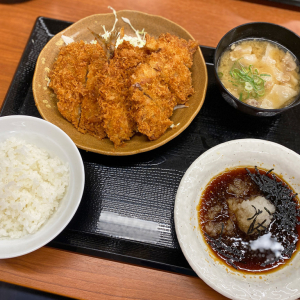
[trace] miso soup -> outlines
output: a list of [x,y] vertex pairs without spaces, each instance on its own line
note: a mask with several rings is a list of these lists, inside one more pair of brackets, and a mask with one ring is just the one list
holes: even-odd
[[234,96],[241,101],[253,106],[266,109],[276,109],[284,107],[291,104],[300,92],[300,85],[299,62],[292,53],[281,46],[273,42],[261,39],[248,39],[231,45],[222,55],[218,64],[218,76],[227,90]]

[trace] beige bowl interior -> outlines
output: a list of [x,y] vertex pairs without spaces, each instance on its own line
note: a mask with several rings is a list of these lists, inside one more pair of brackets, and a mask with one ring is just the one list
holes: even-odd
[[[112,142],[107,138],[100,140],[87,134],[81,134],[66,120],[62,117],[57,108],[57,100],[52,90],[47,85],[48,74],[59,52],[64,43],[61,37],[63,35],[71,37],[76,41],[83,40],[89,42],[95,38],[88,29],[100,34],[104,33],[102,26],[103,24],[109,32],[114,24],[115,18],[113,13],[88,16],[75,23],[53,37],[42,50],[38,58],[33,79],[33,93],[36,105],[42,117],[46,120],[56,125],[66,132],[78,147],[85,150],[102,154],[118,156],[127,155],[131,155],[151,150],[163,145],[177,136],[186,129],[198,113],[204,102],[207,86],[207,72],[205,62],[199,47],[194,56],[194,63],[192,69],[192,81],[195,92],[190,98],[188,102],[190,108],[179,109],[175,110],[171,120],[176,124],[181,123],[178,127],[172,129],[168,129],[163,136],[154,141],[149,141],[146,136],[139,134],[136,135],[123,145],[121,147],[115,148]],[[193,38],[187,31],[178,25],[162,17],[150,15],[139,12],[126,10],[117,12],[118,20],[117,27],[124,27],[125,33],[133,36],[134,33],[130,26],[124,22],[121,17],[125,17],[130,20],[135,29],[141,30],[144,28],[146,32],[152,36],[157,37],[162,33],[169,33],[188,40]]]

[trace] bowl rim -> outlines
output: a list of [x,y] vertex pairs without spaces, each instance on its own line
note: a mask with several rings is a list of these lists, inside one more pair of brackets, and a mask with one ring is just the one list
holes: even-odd
[[[239,101],[240,105],[243,105],[257,112],[258,114],[259,112],[266,113],[279,113],[294,107],[300,104],[300,100],[298,103],[294,103],[300,98],[300,92],[294,102],[292,104],[282,108],[276,109],[272,109],[258,108],[241,101],[228,91],[223,84],[218,75],[217,68],[218,62],[216,62],[216,54],[224,38],[237,29],[245,26],[254,25],[264,24],[272,26],[281,28],[295,35],[295,37],[300,39],[300,36],[291,30],[283,26],[274,23],[266,22],[251,22],[247,23],[241,24],[233,28],[223,35],[223,36],[218,43],[216,49],[215,48],[214,58],[213,63],[214,61],[214,71],[217,82],[235,99]],[[300,61],[300,58],[297,59]]]
[[[6,120],[27,121],[35,123],[43,123],[47,127],[52,129],[55,133],[60,135],[70,145],[70,149],[68,152],[71,150],[76,159],[76,170],[80,170],[79,178],[80,182],[77,185],[76,194],[75,198],[70,196],[74,196],[74,192],[69,196],[71,201],[76,204],[72,207],[68,207],[68,212],[65,217],[61,222],[60,227],[51,231],[51,229],[45,238],[41,237],[37,237],[37,242],[29,246],[24,249],[21,247],[18,251],[13,251],[9,254],[4,254],[0,252],[0,259],[4,259],[18,257],[32,252],[46,245],[62,232],[70,222],[74,216],[81,202],[85,184],[85,174],[83,161],[80,153],[74,142],[72,140],[66,133],[57,126],[43,119],[36,117],[25,115],[11,115],[0,117],[0,127],[2,122]],[[34,242],[34,235],[40,231],[48,222],[58,210],[55,210],[53,213],[46,221],[36,232],[32,234],[28,234],[20,238],[1,238],[1,241],[10,242],[17,241],[27,237],[33,237]],[[71,186],[71,182],[69,181],[68,190]],[[71,167],[69,173],[71,181]],[[50,143],[56,144],[53,139]],[[67,195],[66,191],[64,198]],[[0,136],[2,134],[0,129]],[[14,130],[13,133],[17,133]],[[33,144],[33,142],[28,142]],[[5,127],[5,131],[7,130]],[[41,148],[40,146],[37,147]]]

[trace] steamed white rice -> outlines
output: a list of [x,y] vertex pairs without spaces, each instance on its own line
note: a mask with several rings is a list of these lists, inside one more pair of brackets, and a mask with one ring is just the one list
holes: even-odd
[[47,151],[36,146],[28,143],[23,140],[12,137],[1,143],[0,144],[0,237],[17,238],[36,232],[54,212],[59,205],[60,201],[65,195],[69,182],[69,167],[65,164],[57,157],[51,157]]

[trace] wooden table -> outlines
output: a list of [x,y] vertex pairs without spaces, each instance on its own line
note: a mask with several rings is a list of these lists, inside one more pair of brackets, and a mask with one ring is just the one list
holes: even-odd
[[[16,0],[0,0],[0,108],[3,102],[36,18],[42,16],[74,22],[91,14],[112,12],[106,6],[112,6],[115,10],[131,9],[162,16],[179,24],[187,30],[203,45],[215,47],[222,36],[233,27],[244,23],[256,21],[264,21],[283,25],[300,35],[300,9],[267,1],[258,1],[252,2],[228,0],[117,0],[34,0],[17,3]],[[91,299],[202,299],[226,299],[206,285],[201,279],[97,258],[55,249],[44,247],[32,253],[18,258],[0,261],[0,280],[11,283],[76,298]]]

